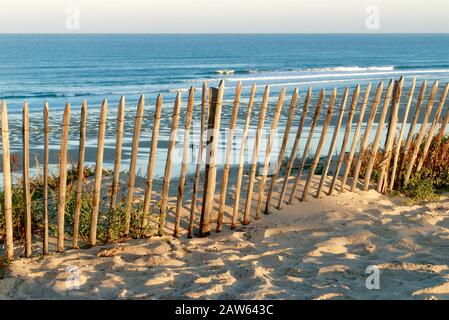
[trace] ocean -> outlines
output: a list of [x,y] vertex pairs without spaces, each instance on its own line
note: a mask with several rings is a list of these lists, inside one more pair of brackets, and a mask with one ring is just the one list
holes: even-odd
[[[87,141],[87,162],[93,165],[95,157],[98,111],[103,99],[107,99],[109,105],[105,162],[106,167],[112,167],[114,150],[116,109],[121,95],[126,95],[127,104],[123,162],[122,170],[126,170],[129,161],[133,122],[138,99],[141,94],[145,94],[146,106],[139,156],[138,170],[141,175],[145,175],[150,142],[155,99],[158,94],[163,94],[164,104],[156,174],[159,178],[163,173],[172,106],[176,92],[181,91],[183,100],[181,120],[182,127],[186,109],[187,91],[191,86],[197,88],[193,121],[192,160],[196,153],[195,144],[198,139],[201,87],[204,80],[211,86],[217,86],[221,79],[225,80],[225,100],[223,108],[222,128],[228,125],[235,85],[242,80],[243,88],[237,127],[243,127],[250,88],[253,83],[258,85],[256,106],[260,101],[265,85],[271,84],[270,105],[266,125],[270,124],[277,97],[282,87],[288,88],[280,123],[280,133],[288,111],[288,104],[294,88],[299,88],[300,97],[294,123],[295,129],[307,87],[313,85],[312,113],[319,91],[324,88],[328,94],[336,86],[340,97],[346,85],[352,91],[357,83],[362,86],[361,95],[368,82],[372,83],[371,98],[378,83],[405,76],[405,90],[410,84],[412,77],[418,78],[415,100],[423,79],[428,79],[428,92],[434,80],[439,80],[441,89],[449,79],[449,34],[371,35],[347,34],[343,35],[319,34],[315,35],[285,34],[248,35],[218,34],[102,35],[72,35],[0,35],[0,97],[6,100],[9,112],[12,150],[20,156],[21,142],[21,112],[24,100],[30,104],[31,150],[40,158],[43,141],[42,132],[42,107],[46,100],[50,105],[52,163],[56,164],[60,138],[61,113],[66,103],[70,102],[73,110],[70,132],[70,155],[75,162],[79,132],[79,111],[82,100],[87,99],[89,106]],[[258,109],[255,107],[251,124],[252,129],[257,125]],[[179,165],[175,166],[173,176],[178,175]],[[189,173],[195,167],[189,164]],[[305,125],[310,123],[312,112]],[[308,135],[303,134],[302,143]],[[249,140],[249,155],[252,144]]]

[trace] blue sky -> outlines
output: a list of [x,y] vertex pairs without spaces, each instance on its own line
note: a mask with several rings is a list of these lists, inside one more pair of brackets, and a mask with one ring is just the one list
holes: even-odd
[[63,33],[67,32],[88,33],[248,33],[348,33],[392,33],[396,32],[417,33],[449,32],[449,0],[297,0],[120,0],[1,0],[0,9],[0,33]]

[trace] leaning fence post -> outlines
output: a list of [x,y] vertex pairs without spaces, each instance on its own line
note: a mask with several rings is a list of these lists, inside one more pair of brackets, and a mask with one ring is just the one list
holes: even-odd
[[280,94],[273,119],[268,141],[266,151],[264,162],[261,174],[261,179],[259,187],[259,192],[257,204],[256,209],[255,219],[260,219],[260,212],[262,204],[265,191],[266,181],[269,167],[272,148],[276,134],[279,119],[282,108],[285,95],[285,87],[283,87]]
[[337,92],[337,88],[336,90],[335,87],[330,98],[328,109],[325,120],[322,130],[319,142],[317,146],[314,158],[312,164],[310,168],[309,174],[305,184],[301,198],[301,201],[305,201],[308,194],[308,190],[318,164],[321,154],[321,150],[324,142],[326,138],[328,128],[331,120]]
[[219,88],[211,88],[210,95],[211,93],[208,126],[208,131],[206,145],[206,156],[205,175],[203,197],[203,203],[201,213],[199,228],[199,235],[201,238],[210,234],[210,222],[211,218],[210,216],[213,211],[216,179],[216,159],[220,126],[222,105],[224,90],[224,82],[220,81]]
[[269,99],[270,87],[267,85],[264,92],[258,124],[256,131],[256,136],[251,163],[250,166],[248,184],[247,191],[247,195],[244,209],[242,225],[250,224],[250,211],[252,200],[253,191],[256,172],[257,165],[258,161],[260,140],[262,136],[264,123]]
[[340,152],[335,169],[335,170],[328,194],[332,195],[338,178],[339,172],[343,163],[344,158],[346,153],[346,146],[351,132],[353,117],[357,108],[359,97],[360,91],[360,87],[361,86],[357,85],[353,93],[351,105],[345,131],[341,148]]
[[315,197],[318,198],[320,197],[322,189],[324,182],[327,178],[330,165],[332,161],[332,157],[336,142],[339,134],[343,119],[347,101],[349,89],[350,88],[346,87],[342,98],[340,111],[337,123],[334,129],[333,135],[330,146],[328,152],[326,161],[317,190]]
[[430,94],[426,108],[426,113],[420,128],[410,160],[409,164],[408,164],[404,179],[404,185],[407,185],[408,181],[409,181],[414,164],[420,150],[421,144],[424,138],[428,122],[434,103],[435,99],[438,89],[438,81],[435,81]]
[[[364,97],[361,108],[359,113],[359,117],[354,135],[351,147],[350,152],[347,159],[344,174],[341,181],[340,192],[344,192],[348,176],[349,175],[356,149],[357,144],[359,139],[361,128],[369,97],[371,88],[371,83],[369,83],[365,91]],[[355,176],[352,178],[355,179]]]
[[253,107],[256,90],[256,86],[257,85],[253,84],[251,90],[250,97],[247,110],[247,114],[245,123],[241,139],[240,153],[239,157],[237,178],[234,203],[232,215],[231,230],[236,228],[239,211],[240,198],[242,178],[243,178],[244,161],[245,153],[245,146],[247,141],[248,133],[249,126]]
[[298,88],[295,88],[292,97],[289,110],[289,113],[284,133],[282,144],[280,149],[276,166],[274,173],[272,177],[271,182],[266,201],[265,206],[264,213],[269,215],[270,211],[270,207],[272,196],[273,191],[277,181],[284,156],[286,149],[289,136],[290,130],[291,125],[295,111],[299,94],[298,92]]
[[25,256],[30,257],[32,252],[31,233],[31,224],[32,226],[31,217],[31,196],[30,192],[29,169],[29,119],[28,104],[25,100],[23,110],[22,136],[23,140],[23,158],[22,156],[23,164],[22,168],[23,180],[23,193],[24,205],[25,227],[25,237],[26,241],[25,246]]
[[226,197],[227,189],[231,158],[232,148],[234,136],[234,132],[235,124],[237,119],[242,85],[241,81],[239,81],[236,87],[235,93],[234,104],[232,113],[230,121],[229,130],[227,138],[226,157],[223,172],[221,187],[220,200],[219,205],[217,222],[216,229],[217,232],[220,232],[223,220],[225,204],[226,204]]
[[60,153],[59,172],[59,192],[58,215],[57,252],[64,252],[64,220],[66,200],[67,167],[67,155],[68,133],[70,122],[70,105],[68,102],[64,111],[62,128],[61,141]]
[[356,188],[358,181],[364,155],[365,155],[368,141],[376,114],[378,109],[379,103],[380,102],[383,90],[383,82],[381,81],[378,86],[375,95],[374,99],[372,103],[371,110],[365,130],[363,137],[360,144],[359,153],[357,156],[357,161],[355,161],[356,165],[354,171],[352,184],[351,189],[352,193]]
[[166,220],[166,216],[168,200],[169,190],[171,175],[172,163],[172,159],[174,151],[176,144],[180,110],[181,104],[181,94],[182,93],[178,92],[175,100],[173,112],[172,117],[172,122],[167,151],[167,157],[166,161],[161,195],[160,208],[159,222],[158,235],[163,237]]
[[388,176],[389,164],[391,160],[392,154],[391,154],[395,136],[397,124],[398,112],[399,105],[401,97],[404,78],[402,76],[395,88],[391,117],[388,125],[388,129],[381,165],[381,167],[377,189],[378,192],[383,192],[386,188],[388,181]]
[[94,191],[92,207],[91,225],[90,229],[89,238],[89,242],[91,246],[96,245],[97,236],[97,225],[99,212],[101,191],[102,173],[104,145],[107,117],[107,101],[104,99],[101,109],[99,127],[98,133],[97,152],[96,161],[95,176]]
[[[439,129],[436,141],[436,143],[438,146],[441,142],[443,138],[445,131],[447,125],[449,120],[449,109],[448,107],[445,115],[442,121],[441,127]],[[445,103],[445,102],[446,101],[442,102]]]
[[312,88],[310,85],[305,99],[305,100],[301,118],[298,127],[293,147],[292,148],[287,166],[287,168],[282,188],[279,196],[277,208],[279,211],[282,207],[283,200],[288,184],[290,175],[295,158],[298,151],[299,146],[303,128],[310,102],[312,93]]
[[317,105],[310,129],[308,137],[306,144],[304,148],[303,155],[300,167],[291,190],[291,192],[288,203],[289,205],[293,202],[296,191],[298,185],[306,162],[311,141],[313,137],[315,128],[319,117],[321,108],[325,97],[325,93],[324,89],[322,89],[319,96]]
[[129,234],[131,221],[131,214],[133,202],[133,198],[135,185],[136,165],[138,153],[139,145],[140,134],[143,116],[144,108],[144,95],[142,95],[139,100],[135,120],[135,124],[133,138],[131,157],[129,169],[129,174],[127,195],[126,199],[125,208],[125,220],[124,235],[125,237]]
[[381,137],[386,116],[390,103],[392,93],[394,84],[394,80],[391,80],[387,89],[386,94],[384,100],[384,104],[378,123],[376,134],[371,152],[364,179],[364,191],[368,191],[371,176],[378,150],[379,144]]
[[49,254],[49,237],[48,214],[48,174],[49,168],[48,170],[49,164],[49,109],[48,104],[49,103],[45,102],[43,111],[44,133],[44,159],[43,182],[43,207],[44,205],[43,220],[44,227],[43,234],[43,254]]
[[398,163],[401,148],[403,143],[402,138],[405,132],[405,128],[407,124],[408,117],[411,105],[416,84],[416,77],[414,77],[412,81],[411,87],[408,98],[404,114],[403,122],[402,123],[401,128],[394,151],[393,163],[389,185],[388,190],[393,190],[396,179],[396,171]]
[[192,114],[194,103],[194,95],[195,91],[194,87],[191,87],[188,98],[188,102],[187,109],[184,132],[183,149],[181,170],[180,174],[176,207],[175,215],[174,236],[177,237],[179,233],[179,227],[181,215],[181,210],[184,191],[186,176],[188,156],[189,154],[189,143],[191,122],[192,118]]
[[151,199],[153,183],[154,172],[156,160],[158,144],[158,140],[160,124],[160,121],[163,103],[162,102],[162,95],[159,94],[156,100],[156,105],[155,109],[153,126],[152,131],[151,144],[151,148],[148,162],[146,182],[146,186],[144,200],[142,222],[142,228],[145,228],[147,225],[149,217],[149,212],[151,203]]
[[73,231],[72,248],[78,248],[79,224],[79,220],[82,200],[83,185],[84,177],[84,165],[85,147],[85,143],[87,120],[87,101],[83,99],[81,111],[80,132],[79,149],[78,156],[77,179],[76,193],[74,213]]
[[4,196],[5,227],[6,238],[5,241],[5,253],[7,261],[13,260],[14,256],[13,229],[12,206],[12,198],[11,175],[10,159],[9,134],[7,108],[5,100],[3,98],[2,103],[2,139],[3,161]]
[[440,118],[442,111],[448,92],[449,88],[449,84],[447,84],[442,92],[440,97],[440,101],[432,123],[427,138],[425,142],[424,148],[422,152],[421,157],[418,163],[416,170],[416,172],[420,172],[421,169],[423,164],[426,159],[428,151],[430,147],[430,145],[434,137],[434,133],[437,123]]
[[203,81],[202,91],[201,114],[201,123],[199,139],[199,145],[194,182],[192,196],[192,201],[190,211],[189,223],[188,230],[188,238],[192,238],[193,234],[193,229],[197,206],[197,197],[199,186],[199,182],[201,174],[201,167],[203,154],[204,142],[204,133],[206,129],[207,107],[207,83]]
[[120,182],[120,171],[122,152],[122,144],[124,129],[124,122],[125,96],[122,96],[119,103],[117,113],[116,139],[115,150],[113,178],[111,190],[111,198],[108,216],[107,242],[111,242],[113,239],[113,227],[118,193]]

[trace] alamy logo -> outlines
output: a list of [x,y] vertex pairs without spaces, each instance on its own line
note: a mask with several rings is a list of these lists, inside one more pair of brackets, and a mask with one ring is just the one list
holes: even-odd
[[80,28],[80,11],[79,7],[75,6],[71,6],[67,7],[65,12],[67,16],[65,22],[65,26],[67,30],[79,30]]
[[371,5],[373,6],[367,6],[365,10],[365,12],[367,15],[365,22],[365,25],[368,30],[379,30],[380,28],[380,10],[378,6]]
[[66,269],[66,273],[69,275],[66,280],[66,286],[67,290],[76,290],[80,289],[80,271],[78,267],[74,266],[68,266]]
[[377,266],[373,265],[371,265],[366,268],[365,272],[366,274],[370,274],[366,279],[365,284],[367,289],[370,290],[379,290],[380,288],[380,270]]

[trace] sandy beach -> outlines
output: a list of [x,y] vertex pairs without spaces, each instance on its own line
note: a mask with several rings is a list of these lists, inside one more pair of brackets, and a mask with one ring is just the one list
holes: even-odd
[[[223,232],[204,238],[187,239],[184,233],[178,239],[168,236],[142,239],[49,255],[16,260],[0,272],[0,299],[270,299],[449,299],[449,266],[447,262],[449,230],[449,196],[443,194],[438,202],[411,206],[404,197],[390,197],[371,190],[367,192],[339,193],[319,199],[311,197],[305,202],[288,206],[246,226],[239,225],[236,232],[229,231],[229,224],[225,224]],[[366,268],[373,265],[380,269],[380,290],[368,290],[365,284],[367,277]]]

